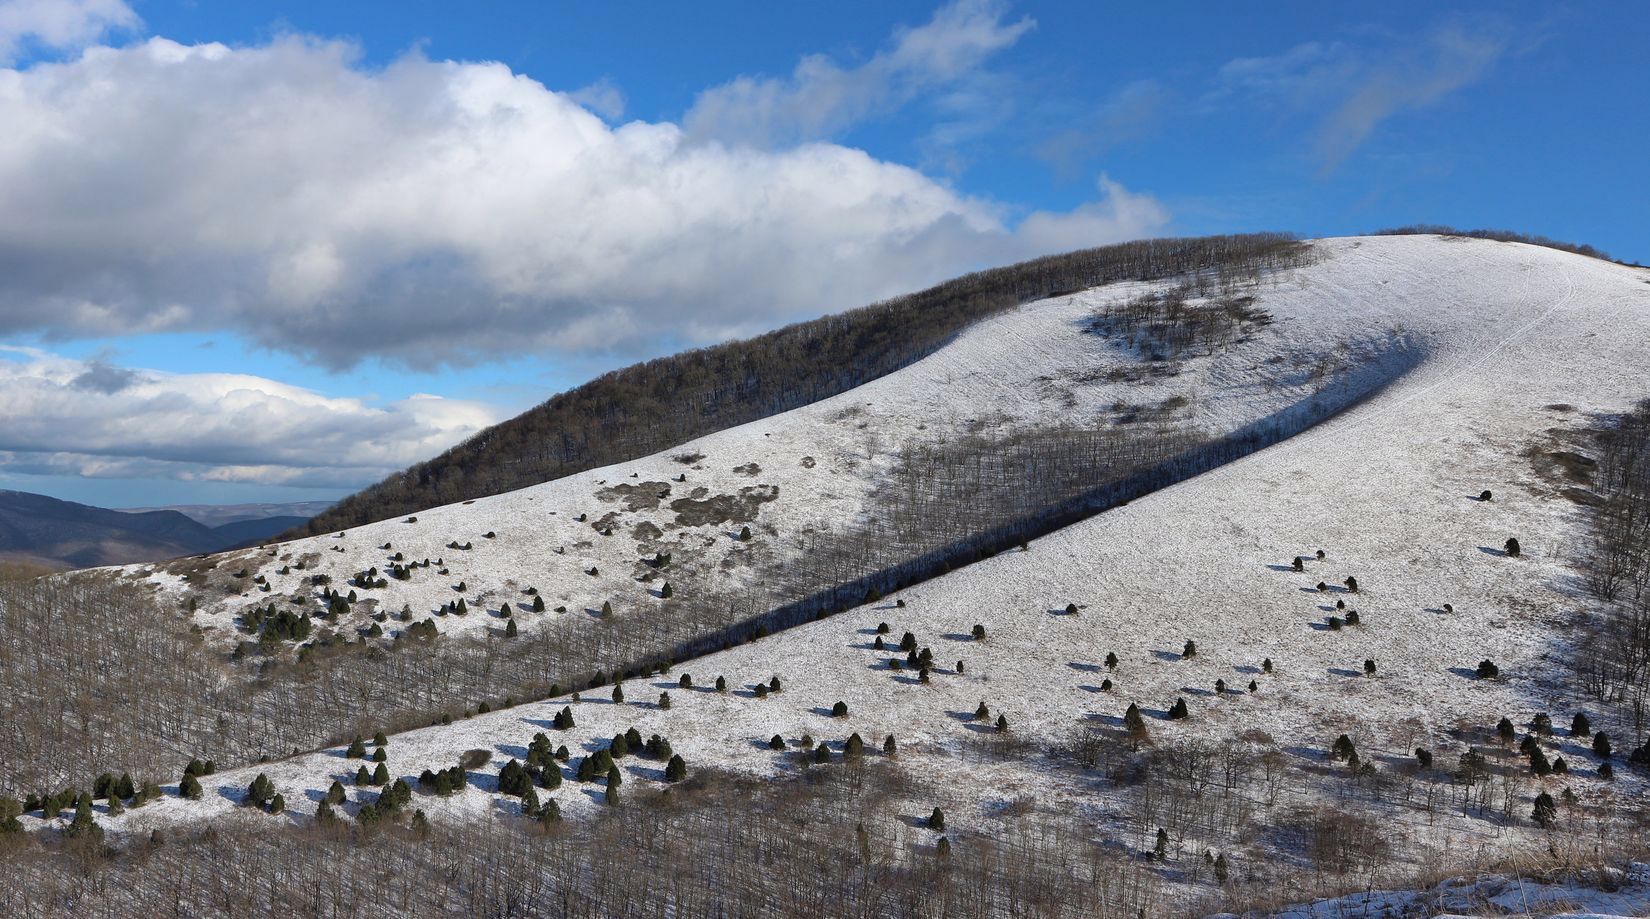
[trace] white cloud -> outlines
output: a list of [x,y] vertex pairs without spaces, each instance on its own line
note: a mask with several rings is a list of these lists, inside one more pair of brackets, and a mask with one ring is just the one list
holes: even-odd
[[1356,87],[1350,96],[1323,121],[1317,140],[1317,149],[1327,169],[1332,168],[1363,143],[1383,120],[1402,110],[1424,107],[1483,77],[1506,49],[1506,43],[1498,36],[1447,29],[1432,34],[1422,46],[1409,50],[1372,69]]
[[14,60],[29,43],[52,50],[75,50],[90,45],[111,31],[137,29],[141,24],[139,17],[123,0],[0,0],[0,64]]
[[1222,66],[1214,88],[1204,99],[1205,104],[1217,104],[1239,95],[1270,101],[1317,117],[1313,148],[1323,169],[1330,171],[1372,136],[1382,122],[1403,111],[1423,108],[1484,77],[1509,48],[1506,28],[1487,20],[1468,25],[1448,25],[1423,34],[1362,46],[1341,42],[1303,42],[1278,55],[1235,59]]
[[35,349],[0,346],[0,407],[0,472],[62,474],[355,488],[438,452],[499,419],[493,410],[481,404],[421,395],[379,407],[356,399],[333,398],[256,376],[217,373],[175,374],[120,367],[103,360],[81,361]]
[[568,94],[571,100],[610,122],[618,121],[623,116],[626,106],[626,100],[624,94],[612,80],[604,78]]
[[952,0],[922,26],[897,30],[892,45],[857,67],[843,67],[823,54],[804,57],[788,79],[744,76],[700,93],[684,120],[684,127],[691,136],[762,147],[831,138],[866,118],[891,113],[922,93],[965,79],[990,56],[1010,46],[1035,25],[1028,16],[1005,24],[1005,5],[997,0]]
[[1068,245],[1067,241],[1080,238],[1106,238],[1119,226],[1165,226],[1170,218],[1167,210],[1151,196],[1132,193],[1105,175],[1097,181],[1102,198],[1066,213],[1040,213],[1029,216],[1020,226],[1019,233],[1032,247],[1048,251],[1056,251]]
[[[157,38],[124,48],[92,48],[74,60],[0,73],[0,332],[96,338],[143,331],[228,330],[333,368],[374,356],[418,366],[562,349],[633,357],[713,341],[856,305],[989,264],[1160,232],[1164,210],[1113,185],[1109,198],[1066,215],[1033,214],[1016,227],[998,204],[963,195],[911,169],[836,145],[813,142],[777,151],[692,141],[673,123],[608,124],[570,98],[496,64],[430,61],[414,54],[381,69],[362,68],[349,44],[290,37],[257,47],[187,46]],[[1001,24],[993,6],[966,2],[942,10],[933,24],[901,34],[882,69],[953,74],[1030,26]]]

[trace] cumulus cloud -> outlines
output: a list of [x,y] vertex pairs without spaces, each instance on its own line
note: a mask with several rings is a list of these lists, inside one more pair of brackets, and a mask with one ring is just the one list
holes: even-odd
[[499,419],[491,408],[475,403],[421,395],[378,407],[358,399],[334,398],[255,376],[214,373],[176,374],[115,366],[106,359],[82,361],[31,348],[0,347],[0,472],[342,487],[357,487],[434,454]]
[[610,78],[604,78],[569,93],[569,99],[611,122],[619,120],[623,116],[626,106],[626,99],[621,89]]
[[[999,204],[963,195],[921,173],[841,146],[815,142],[774,150],[691,139],[670,122],[610,125],[575,100],[495,63],[432,62],[415,53],[377,70],[363,67],[350,44],[285,36],[262,46],[183,45],[157,37],[123,48],[94,47],[75,59],[0,72],[0,332],[81,338],[177,330],[226,330],[332,368],[375,357],[415,367],[485,360],[500,352],[576,351],[633,357],[746,334],[908,290],[984,265],[1159,232],[1167,219],[1161,208],[1110,208],[1103,199],[1068,214],[1013,215]],[[931,25],[902,34],[878,70],[951,74],[1029,28],[1029,22],[1003,25],[990,4],[960,3],[942,10]]]
[[897,30],[891,46],[857,67],[844,67],[823,54],[803,57],[789,79],[744,76],[700,93],[683,122],[690,136],[763,147],[830,138],[868,117],[890,113],[925,92],[963,80],[992,55],[1012,45],[1035,24],[1028,16],[1005,23],[1005,6],[996,0],[953,0],[922,26]]
[[1235,59],[1224,65],[1204,103],[1217,104],[1231,97],[1244,96],[1276,103],[1315,115],[1314,150],[1324,171],[1332,170],[1373,135],[1381,123],[1401,111],[1423,108],[1485,77],[1509,48],[1508,31],[1497,23],[1488,21],[1467,25],[1447,25],[1418,36],[1396,38],[1364,47],[1344,42],[1303,42],[1277,55]]
[[122,0],[0,0],[0,64],[14,61],[29,44],[52,50],[73,50],[91,45],[110,31],[135,29],[142,23],[136,13]]

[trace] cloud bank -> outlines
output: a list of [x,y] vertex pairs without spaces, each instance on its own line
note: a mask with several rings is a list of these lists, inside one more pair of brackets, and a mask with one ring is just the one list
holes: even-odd
[[[635,356],[747,334],[909,290],[976,267],[1159,232],[1168,216],[1155,202],[1110,183],[1100,198],[1069,213],[1015,214],[909,169],[843,146],[811,141],[774,150],[695,135],[670,122],[611,125],[585,106],[619,112],[619,96],[602,90],[557,93],[499,64],[432,61],[413,53],[382,69],[365,68],[350,44],[287,36],[256,47],[186,46],[157,37],[122,48],[94,47],[71,60],[0,71],[0,334],[90,337],[177,330],[236,331],[256,343],[338,369],[374,357],[417,368],[488,360],[501,353],[562,351]],[[890,49],[851,73],[804,62],[795,78],[757,100],[720,98],[718,119],[796,126],[790,112],[829,87],[828,122],[858,117],[883,98],[965,70],[1030,26],[1003,23],[991,4],[965,2],[942,9],[931,24],[899,34]]]
[[217,373],[175,374],[116,366],[101,360],[75,360],[36,349],[0,348],[0,471],[10,473],[168,479],[323,487],[357,487],[434,454],[499,419],[491,408],[477,403],[420,395],[380,407],[357,399],[328,398],[308,390],[255,376]]

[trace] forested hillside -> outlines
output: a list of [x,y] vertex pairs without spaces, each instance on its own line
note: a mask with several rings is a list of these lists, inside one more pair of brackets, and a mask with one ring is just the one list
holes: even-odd
[[1021,303],[1123,280],[1151,280],[1217,269],[1233,276],[1305,263],[1310,249],[1286,233],[1258,233],[1194,238],[1142,240],[1047,257],[963,276],[917,293],[777,330],[761,336],[661,358],[611,372],[474,436],[446,452],[353,495],[287,536],[315,535],[518,488],[646,455],[698,436],[776,414],[841,393],[922,359],[967,325]]

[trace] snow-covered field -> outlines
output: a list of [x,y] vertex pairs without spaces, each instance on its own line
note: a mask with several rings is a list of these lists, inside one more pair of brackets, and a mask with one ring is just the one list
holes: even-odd
[[[1138,294],[1133,284],[1037,303],[972,329],[932,358],[833,400],[708,437],[657,456],[488,499],[282,546],[262,569],[273,591],[201,606],[199,619],[228,639],[239,608],[293,592],[301,575],[330,572],[338,589],[354,570],[384,563],[386,541],[412,559],[443,557],[451,575],[425,570],[370,595],[423,615],[461,595],[488,611],[531,585],[575,613],[610,600],[621,613],[656,603],[634,579],[636,559],[663,541],[632,535],[645,520],[683,548],[698,540],[705,565],[764,544],[777,553],[799,520],[857,514],[896,434],[999,415],[1019,424],[1102,418],[1118,402],[1186,396],[1190,423],[1227,431],[1300,402],[1317,385],[1298,357],[1341,354],[1381,391],[1326,423],[1251,456],[876,603],[681,665],[666,676],[626,683],[624,704],[610,702],[608,687],[390,737],[389,768],[399,778],[451,765],[465,749],[491,749],[494,761],[454,798],[416,797],[432,820],[512,811],[518,804],[488,792],[499,768],[541,730],[580,757],[628,728],[665,735],[688,763],[769,775],[798,768],[765,744],[771,735],[839,742],[856,731],[873,751],[894,734],[904,768],[942,780],[952,839],[1000,832],[1023,797],[1117,828],[1115,805],[1078,772],[1043,768],[1037,757],[976,756],[997,734],[969,718],[981,701],[1040,749],[1088,724],[1111,725],[1136,701],[1158,743],[1263,730],[1293,759],[1312,765],[1342,732],[1380,769],[1398,769],[1417,745],[1432,748],[1446,770],[1465,746],[1451,732],[1550,711],[1559,727],[1547,750],[1568,760],[1571,774],[1535,780],[1525,794],[1571,788],[1585,803],[1643,794],[1643,781],[1622,765],[1614,784],[1597,777],[1597,758],[1563,729],[1583,701],[1561,695],[1568,622],[1587,608],[1574,567],[1582,511],[1523,454],[1650,394],[1650,272],[1521,244],[1422,236],[1323,240],[1324,258],[1255,292],[1277,323],[1254,339],[1150,384],[1070,382],[1084,370],[1129,360],[1115,345],[1081,331],[1080,322],[1100,299]],[[167,799],[104,822],[110,830],[138,830],[232,812],[252,776],[264,771],[286,795],[290,820],[307,821],[331,780],[352,775],[358,763],[330,750],[205,777],[203,802]],[[1433,826],[1405,820],[1389,827],[1392,842],[1478,853],[1523,843],[1524,835],[1445,809]],[[756,508],[752,544],[732,539],[740,524],[677,527],[668,502],[704,487],[710,495],[777,486],[779,499]],[[930,683],[886,663],[907,629],[938,661]],[[601,805],[601,787],[570,781],[554,795],[568,816]],[[628,510],[604,488],[666,482],[672,493],[655,509],[644,494]],[[659,782],[663,763],[625,758],[626,783]],[[1359,612],[1362,624],[1333,631],[1325,624],[1338,599]],[[1269,858],[1265,842],[1232,854],[1240,865]],[[1501,680],[1476,680],[1471,671],[1484,658],[1500,666]],[[570,704],[578,727],[552,730],[552,714]],[[759,700],[750,688],[776,675],[784,691]],[[304,571],[275,574],[287,556],[318,560]],[[878,622],[891,625],[890,651],[871,650]],[[555,613],[523,614],[523,627],[553,627]],[[1189,719],[1161,718],[1177,697],[1187,700]],[[1508,536],[1522,543],[1520,559],[1500,553]],[[138,571],[171,591],[174,575]],[[591,526],[614,512],[611,538]],[[1292,557],[1326,552],[1293,573]],[[729,692],[707,688],[721,674]]]

